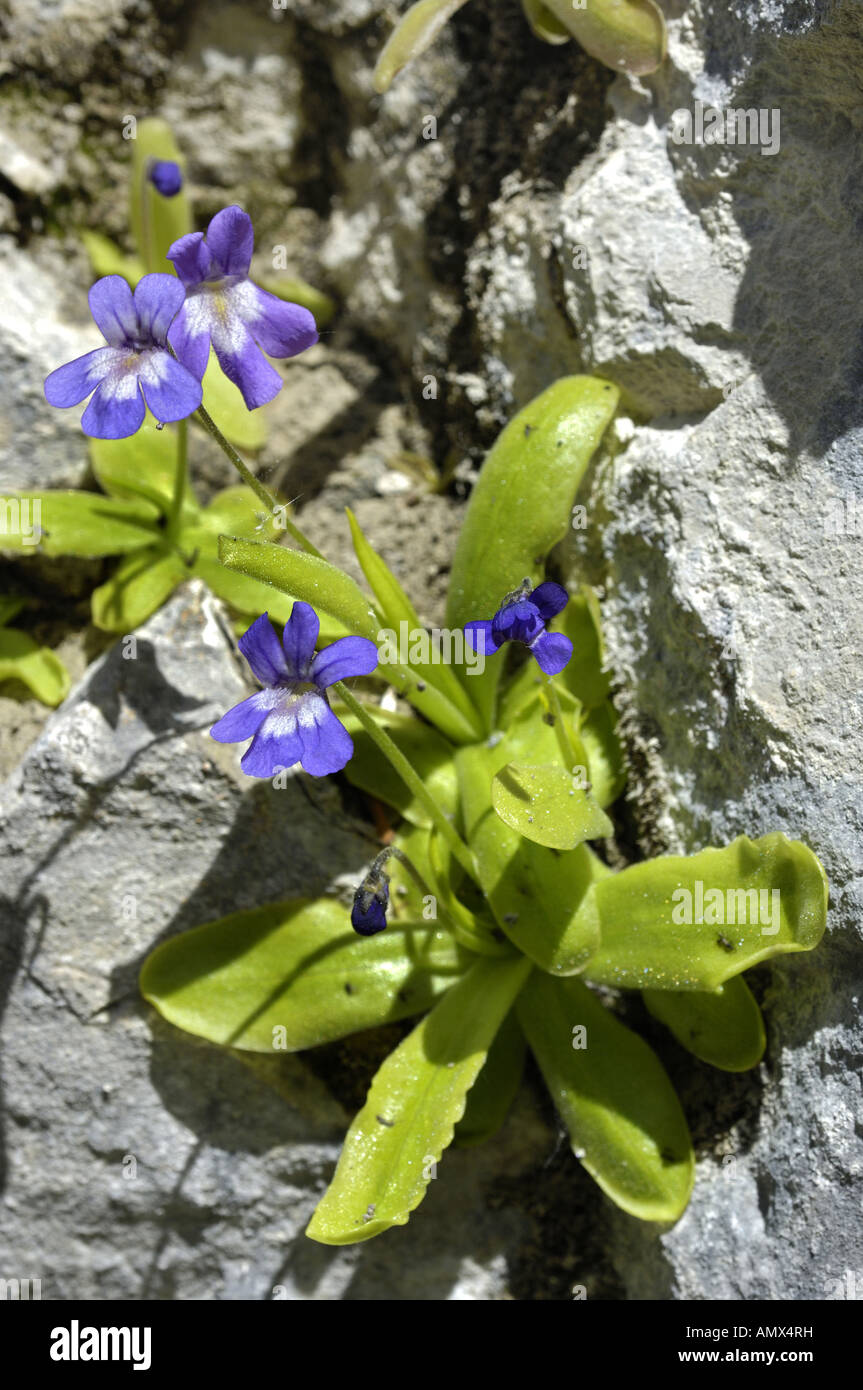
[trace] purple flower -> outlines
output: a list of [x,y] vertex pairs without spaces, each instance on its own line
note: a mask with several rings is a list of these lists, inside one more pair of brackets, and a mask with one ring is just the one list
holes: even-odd
[[304,307],[284,301],[258,287],[247,278],[254,244],[254,232],[250,217],[236,205],[218,212],[211,221],[205,238],[203,233],[191,233],[177,240],[167,252],[186,291],[185,303],[173,325],[170,340],[179,358],[199,379],[204,375],[211,343],[225,375],[238,386],[249,410],[273,400],[282,385],[282,379],[263,354],[279,358],[292,357],[316,343],[318,335],[313,315]]
[[133,293],[121,275],[111,275],[98,280],[89,291],[90,312],[109,346],[97,349],[55,370],[46,379],[44,389],[46,400],[55,407],[71,407],[94,393],[81,421],[83,431],[92,438],[119,439],[135,434],[145,419],[145,404],[158,421],[171,422],[186,418],[201,405],[201,383],[173,357],[167,346],[168,327],[183,302],[182,287],[172,274],[154,273],[143,276]]
[[163,197],[169,198],[175,196],[181,189],[183,185],[182,173],[178,165],[172,161],[157,160],[152,162],[148,170],[148,178],[150,182]]
[[377,665],[378,653],[374,642],[357,636],[342,637],[316,655],[315,648],[319,631],[319,619],[308,603],[295,601],[281,645],[266,613],[255,621],[239,641],[239,647],[263,689],[235,706],[211,730],[211,736],[219,742],[230,743],[253,739],[241,762],[242,771],[253,777],[269,778],[299,762],[310,775],[322,776],[342,770],[353,754],[353,740],[330,709],[324,690],[336,682],[371,673]]
[[388,880],[382,874],[377,878],[370,876],[355,892],[351,915],[351,923],[355,931],[362,936],[372,936],[387,927],[386,914],[389,898]]
[[568,664],[573,652],[572,643],[564,634],[546,632],[546,623],[562,611],[568,601],[568,593],[562,586],[551,581],[545,581],[531,591],[531,581],[525,578],[520,589],[508,594],[492,619],[472,621],[465,625],[465,633],[474,651],[493,654],[507,641],[517,641],[527,646],[544,672],[549,675],[558,674]]

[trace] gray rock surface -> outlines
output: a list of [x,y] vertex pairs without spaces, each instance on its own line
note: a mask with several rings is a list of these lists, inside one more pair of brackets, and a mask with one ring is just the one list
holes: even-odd
[[[816,952],[758,972],[770,1035],[767,1061],[756,1076],[730,1077],[695,1068],[653,1031],[685,1100],[702,1159],[691,1209],[672,1232],[658,1232],[614,1213],[561,1154],[539,1170],[497,1148],[463,1163],[471,1224],[449,1218],[441,1187],[406,1230],[331,1262],[297,1245],[295,1297],[362,1297],[372,1285],[404,1297],[408,1242],[424,1239],[422,1261],[441,1261],[423,1296],[562,1298],[577,1280],[595,1297],[764,1299],[831,1298],[863,1285],[863,1141],[859,1119],[861,948],[861,540],[861,325],[860,66],[863,8],[858,0],[668,0],[669,63],[641,83],[613,77],[572,47],[546,48],[528,37],[519,6],[471,0],[428,55],[377,99],[370,74],[394,11],[381,0],[299,0],[271,15],[237,5],[198,6],[181,29],[172,6],[79,3],[39,9],[13,2],[4,65],[22,76],[0,109],[2,275],[13,291],[0,301],[0,457],[3,485],[76,480],[85,468],[76,426],[44,408],[37,377],[89,343],[73,273],[76,224],[123,235],[121,114],[165,110],[179,123],[202,216],[238,199],[255,214],[261,256],[285,244],[293,270],[337,293],[341,311],[317,356],[289,371],[261,468],[281,481],[335,554],[341,506],[351,504],[434,618],[456,516],[453,503],[428,499],[429,544],[413,496],[381,502],[406,450],[468,475],[503,420],[559,374],[600,371],[625,392],[618,450],[588,480],[589,532],[570,543],[603,590],[607,641],[632,768],[626,823],[633,851],[692,850],[739,833],[781,829],[810,843],[825,863],[833,890],[829,938]],[[156,1296],[241,1295],[253,1206],[296,1231],[338,1143],[334,1103],[315,1088],[310,1120],[259,1088],[260,1150],[246,1150],[255,1126],[231,1098],[206,1130],[203,1075],[221,1067],[227,1096],[245,1098],[249,1083],[240,1063],[166,1034],[155,1086],[143,1090],[149,1033],[137,1003],[117,1004],[127,1081],[165,1152],[186,1154],[202,1126],[207,1160],[189,1170],[198,1195],[181,1211],[162,1173],[121,1223],[110,1215],[103,1158],[79,1218],[68,1178],[66,1219],[17,1220],[35,1256],[62,1238],[69,1280],[92,1278],[94,1249],[105,1267],[102,1297],[141,1279],[140,1220],[156,1246],[154,1207],[167,1222]],[[160,932],[224,903],[228,874],[201,898],[201,871],[240,820],[238,860],[263,853],[237,808],[248,803],[230,769],[207,750],[224,803],[203,793],[199,733],[145,734],[133,720],[145,760],[185,746],[187,808],[169,783],[119,785],[144,826],[164,797],[167,825],[199,837],[192,857],[173,848],[169,906],[147,903],[120,959],[136,959]],[[52,752],[52,734],[94,707],[81,697],[53,719],[18,775],[36,794],[47,758],[59,816],[29,810],[20,855],[49,854],[72,816],[81,837],[95,815],[73,757]],[[673,116],[695,104],[780,112],[780,148],[676,144]],[[113,997],[83,938],[47,983],[86,1017]],[[27,1069],[62,1045],[38,1041],[53,1016],[49,995],[18,974],[12,1030],[29,1039]],[[52,1117],[23,1121],[19,1141],[77,1120],[80,1076],[69,1058],[51,1095]],[[202,1283],[183,1244],[186,1219],[214,1232]],[[95,1052],[112,1010],[80,1028],[107,1083],[121,1050]],[[69,23],[75,22],[68,117],[53,121]],[[210,685],[178,685],[194,699],[235,679],[220,655]],[[32,1149],[32,1188],[67,1182]],[[129,863],[127,819],[108,825],[119,863]],[[113,972],[103,900],[93,941]],[[309,846],[307,871],[328,884],[327,862]],[[251,1261],[256,1297],[276,1275]],[[196,455],[193,463],[215,486],[220,464]],[[290,1208],[267,1163],[289,1174]],[[22,1114],[37,1115],[28,1078]],[[234,1181],[255,1200],[227,1200]],[[171,717],[199,722],[182,700]]]

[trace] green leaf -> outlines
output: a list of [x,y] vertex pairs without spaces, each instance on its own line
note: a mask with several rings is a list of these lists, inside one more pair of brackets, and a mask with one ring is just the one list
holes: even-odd
[[350,927],[350,908],[331,899],[286,901],[238,913],[187,931],[155,948],[143,966],[140,983],[142,993],[168,1021],[185,1030],[220,1044],[257,1052],[296,1051],[330,1042],[366,1028],[426,1011],[464,967],[464,956],[449,934],[428,923],[397,923],[371,938],[360,938]]
[[626,781],[626,772],[622,747],[617,732],[616,714],[610,701],[605,701],[589,712],[579,729],[580,738],[586,755],[592,792],[598,804],[604,808],[612,804],[622,792]]
[[555,45],[560,45],[571,41],[573,36],[559,21],[541,0],[522,0],[522,7],[534,34],[543,41]]
[[701,1060],[720,1069],[736,1072],[749,1069],[761,1062],[766,1044],[765,1029],[760,1009],[742,975],[729,980],[715,993],[645,990],[642,997],[650,1013],[669,1029],[681,1045]]
[[579,980],[555,981],[534,971],[517,1004],[518,1016],[556,1106],[568,1129],[574,1153],[605,1193],[623,1210],[643,1220],[677,1221],[687,1205],[694,1177],[694,1158],[685,1117],[665,1069],[645,1042],[617,1020]]
[[215,535],[226,534],[266,540],[271,540],[279,535],[277,519],[262,510],[262,504],[251,489],[243,484],[236,484],[221,490],[200,515],[200,525]]
[[[351,633],[378,642],[378,617],[371,602],[349,576],[319,557],[267,543],[222,536],[219,546],[219,558],[227,567],[260,580],[336,618]],[[416,674],[403,666],[392,664],[385,668],[387,679],[448,737],[457,743],[475,739],[476,731],[440,690],[427,685],[423,691],[416,688]]]
[[[241,633],[248,629],[250,616],[257,617],[267,612],[272,622],[283,625],[289,620],[293,606],[293,600],[269,586],[227,569],[202,543],[191,571],[205,582],[214,594],[244,616],[241,626]],[[185,535],[180,538],[185,547],[191,537]],[[215,549],[218,545],[218,538],[214,538]]]
[[279,276],[262,278],[257,282],[268,292],[287,302],[297,304],[309,310],[313,315],[319,330],[329,323],[335,312],[335,304],[331,297],[301,279]]
[[[499,437],[485,461],[467,507],[452,565],[446,620],[450,628],[462,627],[470,620],[492,618],[503,598],[526,577],[538,583],[543,575],[546,556],[568,531],[574,495],[617,405],[618,391],[612,384],[586,375],[561,378],[515,416]],[[482,708],[489,731],[493,726],[494,701],[503,661],[502,653],[488,657],[484,674],[469,677],[471,698]]]
[[376,641],[379,620],[370,600],[364,595],[354,580],[322,558],[297,550],[260,541],[225,536],[220,539],[219,554],[222,563],[231,569],[247,575],[329,614],[344,624],[351,633]]
[[403,67],[428,49],[453,15],[465,4],[467,0],[419,0],[404,15],[390,36],[377,62],[373,76],[373,86],[378,93],[386,92],[394,78]]
[[495,775],[492,784],[492,802],[495,812],[505,824],[528,840],[553,849],[569,851],[585,841],[613,834],[613,825],[592,794],[560,764],[535,765],[510,763]]
[[[137,122],[136,137],[132,142],[132,159],[130,175],[130,218],[137,249],[148,272],[174,273],[172,263],[167,260],[167,253],[172,243],[193,230],[191,207],[185,180],[185,161],[174,139],[170,126],[160,118],[147,118]],[[146,178],[147,168],[151,160],[171,161],[179,165],[184,177],[183,187],[174,197],[164,198]]]
[[478,1076],[496,1034],[523,983],[529,967],[525,960],[486,960],[478,961],[385,1061],[373,1081],[365,1104],[349,1129],[332,1183],[313,1216],[306,1233],[320,1243],[338,1245],[366,1240],[391,1227],[404,1224],[424,1196],[433,1167],[452,1140],[455,1126],[464,1113],[466,1096]]
[[[393,643],[398,644],[403,635],[410,656],[410,646],[415,634],[426,632],[408,596],[385,562],[370,545],[350,509],[346,509],[349,521],[355,553],[376,600],[383,623],[391,630]],[[421,679],[442,691],[450,702],[458,708],[467,723],[472,726],[475,737],[480,737],[481,729],[477,713],[451,665],[410,660],[409,664]],[[447,656],[448,648],[441,653]]]
[[709,848],[689,857],[667,856],[630,867],[595,884],[580,909],[599,919],[602,942],[586,973],[592,981],[622,988],[712,991],[742,971],[779,953],[812,950],[825,930],[828,890],[822,867],[808,846],[773,832],[754,841],[742,835],[725,848]]
[[605,653],[601,630],[599,603],[593,589],[584,583],[572,595],[560,616],[550,624],[550,630],[563,632],[573,643],[573,656],[559,677],[567,689],[587,708],[598,706],[608,697],[610,689],[610,676],[604,668]]
[[12,629],[3,628],[0,632],[0,682],[10,679],[16,679],[24,683],[38,700],[51,707],[59,705],[66,696],[70,688],[70,679],[66,667],[51,649],[37,644],[28,634]]
[[265,444],[268,434],[266,419],[261,407],[251,411],[247,407],[240,391],[224,374],[212,350],[202,383],[203,391],[203,406],[228,440],[242,450],[257,451]]
[[21,611],[25,605],[25,600],[18,597],[4,596],[0,598],[0,628],[4,627],[12,621]]
[[[406,756],[429,790],[447,814],[454,815],[457,804],[457,783],[451,745],[434,729],[409,715],[375,710],[375,718]],[[344,772],[353,784],[391,806],[416,826],[430,827],[432,822],[428,812],[412,794],[390,763],[381,754],[356,717],[348,711],[338,716],[354,741],[354,753]]]
[[[89,439],[89,453],[94,474],[102,489],[112,497],[127,499],[145,498],[163,513],[167,513],[172,505],[177,459],[178,441],[176,429],[167,426],[159,431],[149,414],[138,432],[126,439],[118,440]],[[183,520],[190,525],[197,519],[200,510],[187,477],[183,508]]]
[[80,557],[97,557],[130,552],[152,543],[159,533],[159,513],[156,507],[143,499],[131,500],[105,497],[96,493],[65,491],[48,491],[16,494],[0,498],[0,549],[20,550],[26,553],[39,549],[45,556],[72,555]]
[[[135,257],[128,256],[107,237],[96,231],[82,229],[80,235],[90,260],[94,274],[99,278],[114,274],[122,276],[133,289],[146,272],[143,262]],[[168,263],[164,268],[166,272],[171,273],[171,267]]]
[[571,0],[544,0],[544,4],[565,29],[570,32],[590,55],[615,71],[624,71],[637,76],[649,74],[658,68],[666,56],[667,40],[664,16],[653,0],[591,0],[583,6],[575,6]]
[[543,969],[557,975],[568,975],[584,969],[599,944],[598,917],[590,896],[593,875],[589,853],[583,844],[565,855],[530,842],[498,818],[491,804],[491,779],[499,769],[499,749],[475,747],[456,750],[456,761],[466,833],[470,847],[474,850],[483,888],[495,918],[510,940]]
[[108,632],[129,633],[157,611],[179,584],[189,577],[189,571],[177,555],[154,548],[134,554],[120,563],[110,578],[94,590],[90,600],[93,625]]
[[455,1129],[454,1143],[459,1147],[471,1147],[485,1142],[501,1128],[514,1101],[522,1079],[526,1055],[526,1043],[514,1010],[511,1009],[497,1033],[484,1065],[468,1095],[465,1112]]

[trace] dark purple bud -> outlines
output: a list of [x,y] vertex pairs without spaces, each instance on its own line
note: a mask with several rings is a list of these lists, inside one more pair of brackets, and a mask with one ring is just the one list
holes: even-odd
[[389,896],[388,881],[382,876],[375,882],[370,877],[356,890],[351,915],[351,923],[355,931],[362,936],[371,936],[383,930],[387,926],[386,913]]
[[183,185],[183,179],[180,167],[173,161],[154,161],[150,167],[148,173],[149,180],[162,196],[168,198],[175,196],[181,189]]

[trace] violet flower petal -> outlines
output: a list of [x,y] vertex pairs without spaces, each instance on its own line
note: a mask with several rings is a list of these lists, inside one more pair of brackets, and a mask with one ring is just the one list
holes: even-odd
[[498,645],[508,640],[530,643],[538,636],[544,625],[537,609],[529,600],[524,599],[508,605],[497,612],[492,622],[493,636]]
[[149,170],[148,177],[150,182],[163,197],[173,197],[181,190],[183,183],[182,173],[179,167],[174,161],[161,160],[154,161]]
[[244,316],[252,335],[264,352],[275,358],[287,358],[298,354],[318,342],[318,332],[314,317],[310,311],[302,306],[284,301],[248,281],[248,287],[254,294],[248,298]]
[[252,737],[257,731],[269,712],[284,698],[282,692],[270,689],[264,689],[243,700],[227,712],[210,730],[210,736],[217,741],[223,743],[240,742]]
[[377,667],[379,656],[377,646],[369,639],[356,636],[347,636],[337,640],[316,655],[311,665],[310,678],[321,690],[337,682],[352,677],[370,674]]
[[548,622],[564,609],[569,597],[567,590],[561,585],[553,581],[543,581],[529,596],[528,601],[536,607],[543,621]]
[[298,732],[302,741],[301,764],[307,773],[314,776],[325,776],[342,770],[352,757],[354,747],[352,739],[321,695],[309,693],[297,698],[295,705]]
[[165,273],[150,273],[143,276],[135,289],[133,298],[141,337],[162,345],[166,344],[168,331],[172,321],[184,303],[185,295],[183,287],[176,276]]
[[573,647],[570,639],[563,634],[543,632],[531,645],[531,651],[544,673],[548,675],[556,675],[567,665],[573,654]]
[[275,686],[281,681],[289,679],[289,673],[281,645],[266,612],[252,623],[238,643],[239,649],[245,658],[258,681],[264,686]]
[[208,328],[199,321],[189,307],[191,301],[187,301],[174,320],[169,331],[169,342],[181,363],[194,376],[199,380],[203,378],[209,358],[211,342]]
[[492,655],[500,649],[494,639],[491,620],[475,620],[466,624],[464,630],[466,638],[472,650],[485,655]]
[[145,406],[136,375],[126,372],[112,371],[102,382],[95,391],[82,417],[81,426],[84,433],[93,438],[114,439],[126,438],[137,432],[145,418]]
[[52,406],[63,408],[78,404],[93,391],[115,365],[122,361],[124,355],[121,349],[106,346],[92,351],[58,368],[49,374],[44,383],[45,400]]
[[217,213],[210,222],[206,234],[206,240],[211,256],[223,275],[247,277],[254,245],[254,233],[252,221],[248,214],[235,204]]
[[243,396],[246,406],[251,410],[266,404],[274,398],[282,388],[283,382],[278,372],[274,369],[254,342],[245,325],[239,322],[230,342],[226,342],[226,334],[212,335],[212,343],[223,372],[238,388]]
[[281,770],[292,767],[301,760],[302,744],[298,728],[297,711],[297,702],[279,706],[268,713],[258,728],[247,751],[241,760],[241,769],[247,776],[271,778]]
[[185,235],[173,243],[169,249],[166,258],[172,261],[177,275],[184,286],[193,286],[205,281],[212,272],[212,257],[201,232],[193,232]]
[[357,933],[363,936],[372,936],[387,927],[386,913],[389,895],[388,885],[385,880],[372,896],[362,885],[355,893],[351,914],[351,925]]
[[166,351],[156,350],[143,354],[138,370],[138,378],[148,407],[157,420],[164,422],[174,422],[188,417],[201,405],[202,397],[201,383],[179,362]]
[[138,318],[135,308],[132,291],[124,278],[119,275],[108,275],[97,281],[89,290],[88,301],[93,319],[109,345],[117,347],[125,346],[137,339],[139,331]]
[[289,619],[284,628],[283,637],[283,648],[288,670],[292,678],[304,681],[310,680],[309,669],[312,663],[320,627],[319,618],[310,605],[302,601],[296,601],[293,605]]

